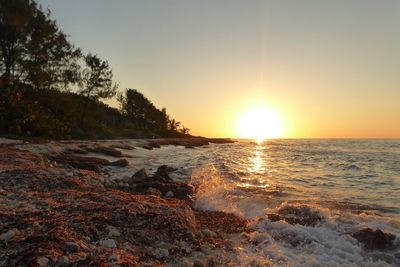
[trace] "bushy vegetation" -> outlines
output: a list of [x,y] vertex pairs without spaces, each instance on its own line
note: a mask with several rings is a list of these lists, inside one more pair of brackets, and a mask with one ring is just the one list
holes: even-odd
[[119,85],[113,79],[113,73],[108,62],[91,53],[85,55],[80,49],[75,47],[68,41],[67,37],[50,16],[50,10],[44,11],[35,0],[0,0],[0,134],[8,136],[38,137],[59,139],[76,138],[102,138],[125,137],[135,138],[172,136],[176,137],[188,134],[188,129],[184,127],[180,128],[180,123],[169,117],[165,108],[159,109],[137,90],[128,89],[122,94],[117,95],[121,110],[107,106],[100,100],[115,97]]

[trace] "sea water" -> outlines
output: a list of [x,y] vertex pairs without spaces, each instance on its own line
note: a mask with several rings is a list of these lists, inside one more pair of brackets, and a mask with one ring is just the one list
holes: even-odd
[[[271,140],[260,143],[243,140],[230,144],[211,144],[207,146],[193,149],[186,149],[182,147],[168,146],[150,151],[140,149],[135,151],[132,160],[136,166],[146,166],[151,173],[158,165],[166,164],[178,169],[172,175],[175,180],[189,181],[200,186],[196,198],[196,208],[200,209],[230,212],[249,219],[253,232],[248,235],[250,242],[238,249],[237,259],[241,265],[280,266],[400,266],[400,251],[397,238],[395,247],[387,250],[367,250],[350,235],[363,228],[380,229],[400,237],[400,140]],[[313,225],[290,224],[282,220],[273,222],[269,219],[268,214],[273,214],[286,209],[295,210],[297,214],[317,214],[322,219]]]

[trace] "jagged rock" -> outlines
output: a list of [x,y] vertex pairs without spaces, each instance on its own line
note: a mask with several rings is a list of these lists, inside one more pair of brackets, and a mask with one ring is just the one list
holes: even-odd
[[160,177],[168,180],[172,180],[171,179],[169,176],[170,173],[176,170],[176,169],[173,168],[168,166],[169,165],[163,165],[159,167],[158,168],[153,177],[154,178],[158,178]]
[[144,145],[141,147],[148,150],[152,150],[154,148],[152,146],[148,145]]
[[376,229],[375,231],[370,228],[365,228],[351,235],[354,238],[364,245],[365,248],[370,250],[377,249],[387,249],[393,246],[394,241],[396,238],[396,236],[390,233],[386,233],[379,229]]
[[146,169],[144,168],[142,168],[134,174],[133,173],[132,177],[127,181],[131,183],[136,183],[146,181],[148,179],[148,175]]
[[36,262],[39,266],[44,267],[49,265],[50,260],[48,258],[44,257],[38,257],[36,260]]
[[117,246],[117,245],[114,239],[107,239],[105,240],[100,240],[99,243],[101,246],[109,248],[116,248]]
[[99,145],[100,146],[90,147],[89,146],[88,151],[92,152],[99,153],[107,155],[116,157],[120,157],[122,156],[122,152],[118,150],[111,147],[110,147]]
[[10,230],[0,235],[0,240],[4,241],[8,241],[12,239],[16,234],[16,231],[12,230]]
[[71,252],[69,253],[74,253],[78,252],[80,248],[79,245],[74,242],[66,242],[66,247],[67,251]]
[[112,166],[121,167],[125,167],[129,165],[129,162],[125,159],[122,159],[118,160],[113,162],[112,161],[110,165]]
[[192,185],[185,183],[170,181],[164,181],[154,180],[156,181],[149,180],[145,180],[147,181],[140,182],[136,184],[135,183],[135,188],[131,188],[136,192],[141,193],[145,193],[149,188],[153,188],[158,190],[160,191],[162,195],[164,195],[168,192],[172,192],[174,194],[174,198],[176,198],[184,200],[190,202],[192,202],[191,196],[193,196],[194,192],[194,188]]
[[313,210],[309,207],[304,205],[298,206],[286,206],[282,207],[278,210],[276,214],[267,214],[268,218],[273,222],[283,220],[290,224],[298,224],[306,226],[314,226],[318,223],[322,221],[323,219],[322,215],[318,212]]

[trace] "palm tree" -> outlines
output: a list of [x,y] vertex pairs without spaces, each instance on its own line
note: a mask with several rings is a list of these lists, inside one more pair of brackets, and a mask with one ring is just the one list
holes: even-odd
[[184,134],[184,135],[188,135],[190,130],[190,129],[185,127],[185,126],[182,125],[182,129],[181,127],[180,132]]
[[172,119],[170,120],[169,121],[169,129],[173,131],[177,131],[181,124],[182,123],[174,120],[176,119]]

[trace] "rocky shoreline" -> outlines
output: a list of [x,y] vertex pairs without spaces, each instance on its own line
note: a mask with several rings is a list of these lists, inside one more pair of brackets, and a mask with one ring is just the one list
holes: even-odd
[[[225,257],[231,257],[235,249],[228,241],[228,235],[238,235],[248,230],[247,221],[232,214],[217,212],[195,210],[192,205],[195,195],[195,185],[174,181],[168,176],[173,169],[167,166],[160,166],[154,175],[149,176],[144,169],[134,173],[130,179],[117,183],[106,182],[107,174],[104,166],[114,166],[123,168],[128,164],[126,160],[118,159],[112,162],[101,158],[83,156],[91,151],[113,156],[117,158],[124,156],[116,147],[99,145],[94,147],[63,145],[65,150],[40,153],[26,149],[17,144],[2,144],[0,148],[0,254],[0,266],[162,266],[166,265],[183,266],[210,266],[223,264]],[[135,149],[120,143],[118,148],[127,149]]]
[[[243,246],[256,246],[260,243],[253,227],[257,223],[269,224],[280,221],[313,227],[325,219],[305,206],[283,208],[272,214],[267,214],[268,220],[252,222],[230,213],[195,209],[196,193],[199,185],[172,179],[171,175],[176,169],[163,164],[150,174],[146,168],[139,168],[126,177],[110,176],[109,169],[125,169],[130,167],[128,151],[144,151],[166,145],[184,146],[188,149],[213,143],[232,143],[229,139],[178,139],[137,140],[133,145],[122,140],[89,142],[81,141],[52,142],[44,144],[29,144],[1,139],[0,147],[0,266],[209,266],[235,266],[241,264],[240,254]],[[366,251],[391,249],[399,244],[397,236],[376,229],[365,228],[350,234]],[[299,246],[298,242],[289,243],[294,247]],[[262,266],[255,263],[250,266]]]

